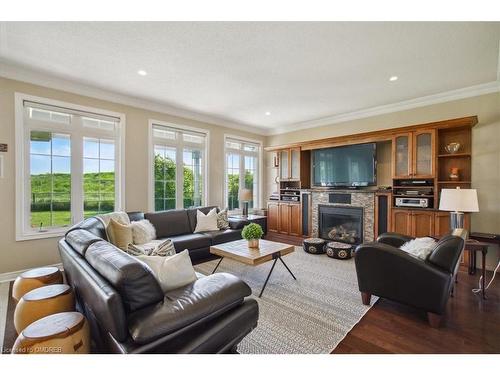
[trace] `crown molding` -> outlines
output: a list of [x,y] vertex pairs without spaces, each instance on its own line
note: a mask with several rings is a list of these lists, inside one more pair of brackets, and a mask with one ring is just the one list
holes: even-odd
[[6,78],[46,87],[106,101],[161,113],[187,119],[261,135],[267,135],[269,130],[246,124],[237,123],[221,118],[204,114],[173,106],[165,103],[142,99],[118,93],[66,79],[57,77],[53,75],[12,63],[0,58],[0,77]]
[[[16,80],[90,97],[161,113],[182,118],[206,123],[247,132],[264,136],[268,136],[288,133],[300,130],[312,128],[387,114],[471,97],[483,95],[500,91],[500,80],[422,97],[385,105],[370,108],[288,125],[283,125],[273,128],[264,128],[246,124],[237,123],[221,118],[200,113],[158,102],[133,97],[92,86],[57,77],[53,75],[15,64],[0,58],[0,77]],[[499,79],[500,77],[500,63],[499,65]]]
[[270,130],[267,135],[274,135],[288,133],[295,131],[350,121],[401,111],[442,103],[498,92],[500,92],[500,80],[491,82],[431,95],[390,104],[370,108],[327,117],[299,123],[281,126]]

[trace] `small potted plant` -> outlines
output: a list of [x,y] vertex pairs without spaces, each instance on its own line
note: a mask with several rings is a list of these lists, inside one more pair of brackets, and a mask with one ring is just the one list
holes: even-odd
[[263,235],[263,231],[260,225],[259,225],[255,223],[250,223],[243,228],[242,233],[242,238],[248,241],[248,247],[251,248],[258,248],[259,246],[259,240]]

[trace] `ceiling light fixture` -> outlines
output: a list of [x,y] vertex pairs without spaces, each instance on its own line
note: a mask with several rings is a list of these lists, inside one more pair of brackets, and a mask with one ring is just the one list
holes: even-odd
[[138,70],[137,73],[142,76],[146,76],[147,74],[148,73],[144,70]]
[[272,113],[268,111],[266,112],[265,113],[266,116],[270,116],[271,114]]
[[398,80],[398,76],[391,76],[389,79],[389,81],[393,82],[397,80]]

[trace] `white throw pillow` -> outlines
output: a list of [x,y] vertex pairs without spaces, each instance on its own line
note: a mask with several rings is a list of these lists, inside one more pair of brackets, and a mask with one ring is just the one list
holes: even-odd
[[201,210],[197,210],[197,222],[196,227],[194,233],[202,232],[207,231],[214,231],[218,230],[217,221],[217,212],[216,208],[211,209],[206,216]]
[[436,245],[436,241],[432,238],[428,237],[423,237],[419,238],[416,238],[412,240],[407,242],[400,247],[400,249],[410,254],[423,260],[427,259],[427,257],[431,254],[434,249]]
[[181,287],[189,284],[197,280],[196,274],[187,249],[175,255],[166,257],[158,256],[150,256],[142,255],[135,257],[148,265],[152,271],[156,279],[160,285],[164,293]]
[[141,245],[152,241],[156,239],[156,231],[154,227],[148,219],[142,219],[144,220],[135,221],[131,222],[133,241],[133,243],[137,245]]

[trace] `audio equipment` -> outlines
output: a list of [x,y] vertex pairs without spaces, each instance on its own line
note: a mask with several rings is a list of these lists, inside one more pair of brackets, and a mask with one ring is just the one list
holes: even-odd
[[411,207],[424,208],[428,208],[430,202],[429,198],[396,198],[395,201],[395,205],[399,207]]
[[302,235],[305,236],[310,236],[310,220],[311,198],[311,193],[309,192],[302,192],[301,196],[302,206]]

